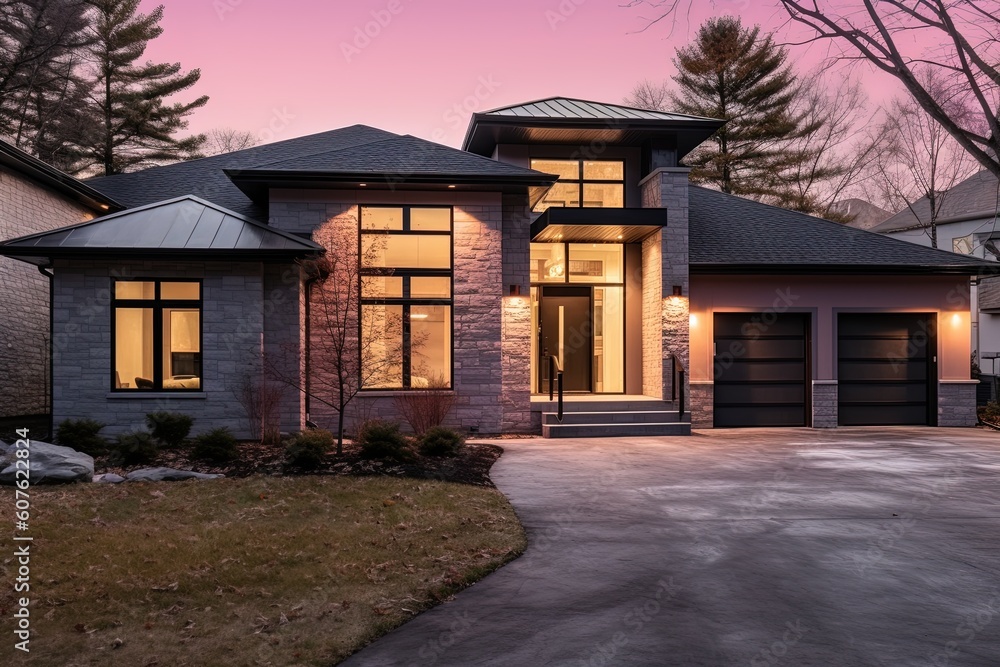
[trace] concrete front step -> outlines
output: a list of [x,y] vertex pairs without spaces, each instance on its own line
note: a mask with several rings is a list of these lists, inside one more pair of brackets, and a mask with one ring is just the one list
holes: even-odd
[[[564,400],[564,413],[573,412],[604,412],[609,413],[613,412],[648,411],[676,411],[676,406],[673,402],[655,399],[638,400],[594,400],[582,401]],[[531,407],[532,411],[546,413],[557,411],[557,401],[539,400],[532,400]]]
[[691,423],[677,422],[666,423],[612,423],[590,424],[542,424],[542,437],[549,438],[630,437],[659,436],[686,436],[691,434]]
[[574,424],[641,423],[674,423],[682,421],[681,417],[676,410],[670,411],[618,411],[590,412],[568,411],[564,410],[563,419],[560,423],[556,411],[542,413],[542,423],[554,425],[563,424]]

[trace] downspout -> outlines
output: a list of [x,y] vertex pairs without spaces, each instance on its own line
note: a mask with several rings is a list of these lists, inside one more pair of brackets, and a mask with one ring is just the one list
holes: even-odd
[[307,425],[311,423],[311,374],[310,370],[311,354],[311,292],[313,284],[316,282],[317,278],[309,278],[303,283],[305,300],[304,307],[304,316],[305,320],[304,327],[304,370],[305,376],[303,386],[305,395],[304,399],[305,405],[305,413]]
[[49,321],[48,360],[48,373],[45,391],[49,417],[49,440],[53,440],[55,435],[54,418],[54,398],[53,394],[54,366],[54,274],[45,270],[50,267],[39,265],[37,270],[48,279],[49,291]]

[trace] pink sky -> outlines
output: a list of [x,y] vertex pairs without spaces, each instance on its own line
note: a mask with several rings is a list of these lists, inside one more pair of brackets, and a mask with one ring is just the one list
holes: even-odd
[[[626,0],[507,0],[488,4],[463,0],[356,0],[349,3],[311,0],[165,0],[164,35],[150,43],[146,58],[202,68],[201,82],[183,98],[208,93],[211,102],[190,118],[190,130],[198,132],[225,126],[255,132],[265,143],[360,123],[460,146],[471,112],[558,95],[618,103],[640,79],[662,80],[674,73],[671,61],[675,48],[686,43],[708,15],[727,13],[740,15],[745,22],[776,28],[782,17],[767,0],[697,0],[689,22],[681,21],[672,29],[665,23],[640,33],[650,9],[621,8]],[[376,33],[373,12],[381,15],[383,24],[368,44],[356,39],[359,30]],[[821,55],[815,47],[810,53],[797,53],[800,62],[817,63]],[[148,11],[159,3],[147,0],[141,5]]]

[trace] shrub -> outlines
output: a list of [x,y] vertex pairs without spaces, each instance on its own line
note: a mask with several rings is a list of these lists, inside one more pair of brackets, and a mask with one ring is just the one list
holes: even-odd
[[440,426],[454,406],[456,399],[454,392],[439,387],[444,383],[439,381],[432,384],[431,388],[411,391],[394,396],[394,405],[399,413],[411,427],[416,435],[420,436],[429,429]]
[[155,460],[158,452],[155,442],[151,434],[144,432],[121,433],[117,438],[112,455],[116,462],[126,466],[149,464]]
[[299,433],[286,444],[286,461],[288,465],[304,469],[314,469],[320,466],[325,460],[326,455],[335,444],[335,438],[331,432],[323,429],[309,429]]
[[986,422],[995,423],[1000,423],[1000,404],[995,401],[991,401],[985,406],[980,406],[977,411],[980,420]]
[[452,429],[438,426],[429,429],[419,438],[418,445],[420,453],[426,456],[456,456],[461,450],[465,443],[464,436]]
[[213,429],[200,435],[195,438],[192,454],[195,458],[218,463],[228,462],[234,459],[238,455],[237,441],[227,427]]
[[380,420],[373,420],[363,425],[359,430],[358,439],[362,454],[365,458],[378,459],[383,458],[401,460],[408,457],[407,440],[400,432],[400,427],[399,423]]
[[184,414],[161,411],[146,415],[146,422],[154,438],[167,447],[180,447],[188,436],[193,425],[193,418]]
[[65,446],[92,456],[99,456],[107,452],[108,444],[106,440],[98,435],[99,431],[107,425],[91,419],[82,419],[78,420],[67,419],[59,424],[56,435],[56,440],[59,445]]

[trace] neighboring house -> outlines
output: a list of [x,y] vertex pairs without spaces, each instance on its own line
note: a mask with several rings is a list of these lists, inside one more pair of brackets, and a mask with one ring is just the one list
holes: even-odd
[[[49,323],[49,279],[35,267],[6,257],[0,257],[0,388],[0,418],[36,416],[48,413],[49,379],[49,346],[51,338]],[[114,200],[0,140],[0,238],[11,238],[54,229],[70,223],[88,220],[100,214],[122,208]]]
[[[53,400],[56,419],[90,416],[125,431],[153,409],[181,410],[197,418],[199,429],[225,425],[246,433],[246,419],[232,391],[265,357],[312,387],[306,395],[288,391],[281,400],[281,428],[292,431],[310,421],[333,426],[333,396],[317,387],[323,342],[313,285],[296,262],[321,252],[311,239],[340,238],[366,278],[352,323],[381,370],[356,400],[348,419],[398,416],[395,397],[434,386],[454,392],[457,403],[448,423],[478,433],[539,432],[553,436],[687,433],[691,426],[815,426],[903,424],[975,425],[975,382],[969,379],[969,278],[984,266],[982,260],[945,253],[690,185],[681,159],[720,127],[723,121],[554,97],[474,115],[461,150],[360,125],[214,157],[90,181],[90,185],[132,208],[93,222],[0,244],[1,254],[55,269],[55,325],[74,334],[56,356]],[[557,390],[549,370],[553,358],[561,364],[567,412],[561,423],[548,393]],[[77,306],[90,300],[96,305],[83,315]]]
[[[938,245],[940,249],[993,261],[998,259],[1000,238],[1000,186],[996,177],[984,170],[956,185],[945,194],[937,220]],[[973,309],[973,348],[985,373],[1000,372],[1000,364],[996,360],[1000,353],[1000,278],[995,277],[1000,271],[1000,266],[990,266],[982,271],[972,289],[971,298]],[[927,199],[923,197],[871,230],[875,232],[928,247],[931,245],[929,229],[930,211]]]
[[865,200],[857,198],[849,198],[835,203],[830,207],[831,211],[851,218],[847,225],[858,229],[869,230],[878,225],[894,214]]

